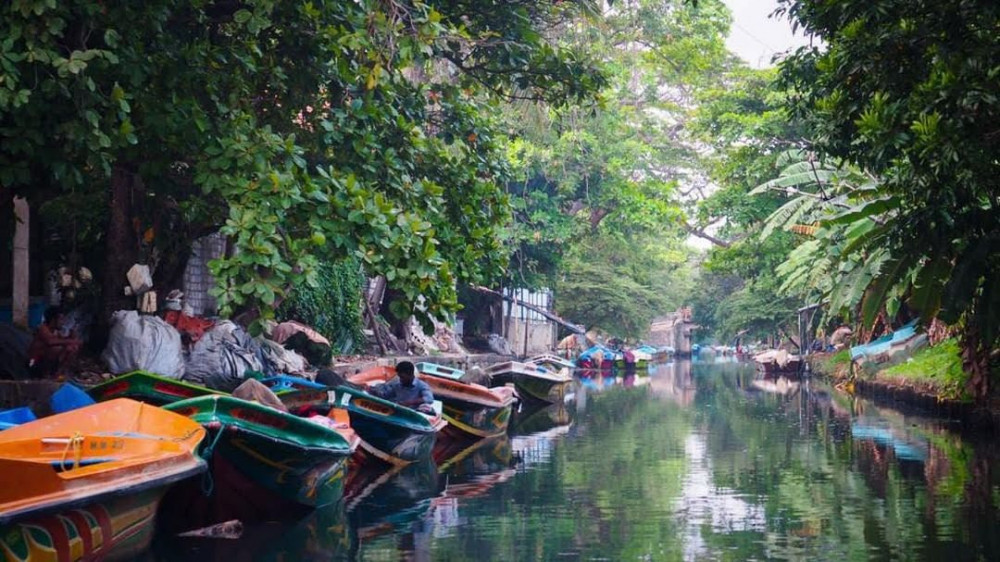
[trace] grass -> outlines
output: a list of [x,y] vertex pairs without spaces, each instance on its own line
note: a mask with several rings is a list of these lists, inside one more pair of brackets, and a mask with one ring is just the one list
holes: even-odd
[[880,372],[877,377],[881,379],[895,379],[899,382],[931,387],[941,399],[968,401],[970,397],[966,390],[967,377],[962,368],[958,343],[956,339],[952,338],[941,342],[935,346],[922,349],[905,361]]
[[818,359],[814,367],[819,372],[834,378],[841,378],[847,376],[851,362],[849,349],[845,349]]

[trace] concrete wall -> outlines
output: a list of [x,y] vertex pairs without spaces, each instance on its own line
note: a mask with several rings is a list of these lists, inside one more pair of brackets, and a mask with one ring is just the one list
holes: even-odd
[[[553,350],[557,342],[557,328],[555,324],[548,321],[532,320],[524,321],[517,318],[511,318],[508,336],[507,340],[515,354],[523,356],[535,355]],[[526,323],[528,334],[527,349],[525,349],[525,327]]]

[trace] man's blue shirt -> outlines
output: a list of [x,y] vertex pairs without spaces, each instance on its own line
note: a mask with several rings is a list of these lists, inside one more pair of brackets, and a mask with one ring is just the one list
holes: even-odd
[[419,400],[425,404],[432,404],[434,400],[432,392],[429,386],[423,381],[419,379],[414,379],[413,384],[408,387],[403,385],[397,376],[386,383],[371,387],[370,392],[378,397],[402,404],[409,403]]

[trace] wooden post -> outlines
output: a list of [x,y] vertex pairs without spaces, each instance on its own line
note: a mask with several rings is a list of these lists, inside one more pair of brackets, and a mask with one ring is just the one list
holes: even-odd
[[29,296],[30,288],[29,281],[30,277],[29,270],[30,259],[29,250],[30,210],[27,200],[22,197],[14,197],[13,202],[16,225],[13,243],[12,268],[13,272],[12,309],[12,319],[14,324],[27,328],[29,324]]
[[[527,357],[528,353],[529,322],[529,312],[527,308],[522,307],[522,321],[524,332],[524,336],[523,340],[524,342],[523,357]],[[531,296],[529,293],[528,297],[530,300]]]

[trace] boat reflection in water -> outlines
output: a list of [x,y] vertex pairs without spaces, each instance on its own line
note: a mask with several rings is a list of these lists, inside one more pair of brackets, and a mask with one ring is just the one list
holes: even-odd
[[512,435],[527,435],[547,431],[555,427],[566,426],[567,430],[573,419],[572,406],[565,403],[538,405],[525,404],[517,411],[512,419],[510,433]]
[[345,492],[346,511],[355,536],[352,550],[356,550],[358,545],[383,535],[400,533],[424,518],[431,505],[431,499],[438,494],[440,488],[437,467],[430,458],[409,465],[393,467],[388,472],[381,468],[359,468],[352,477]]
[[415,559],[430,559],[430,543],[433,537],[445,536],[462,522],[459,512],[460,501],[483,495],[496,485],[506,481],[515,475],[510,438],[504,435],[474,441],[440,439],[434,449],[433,460],[395,468],[387,472],[361,471],[349,481],[346,496],[348,517],[353,533],[351,558],[366,558],[397,557],[399,553],[407,553]]

